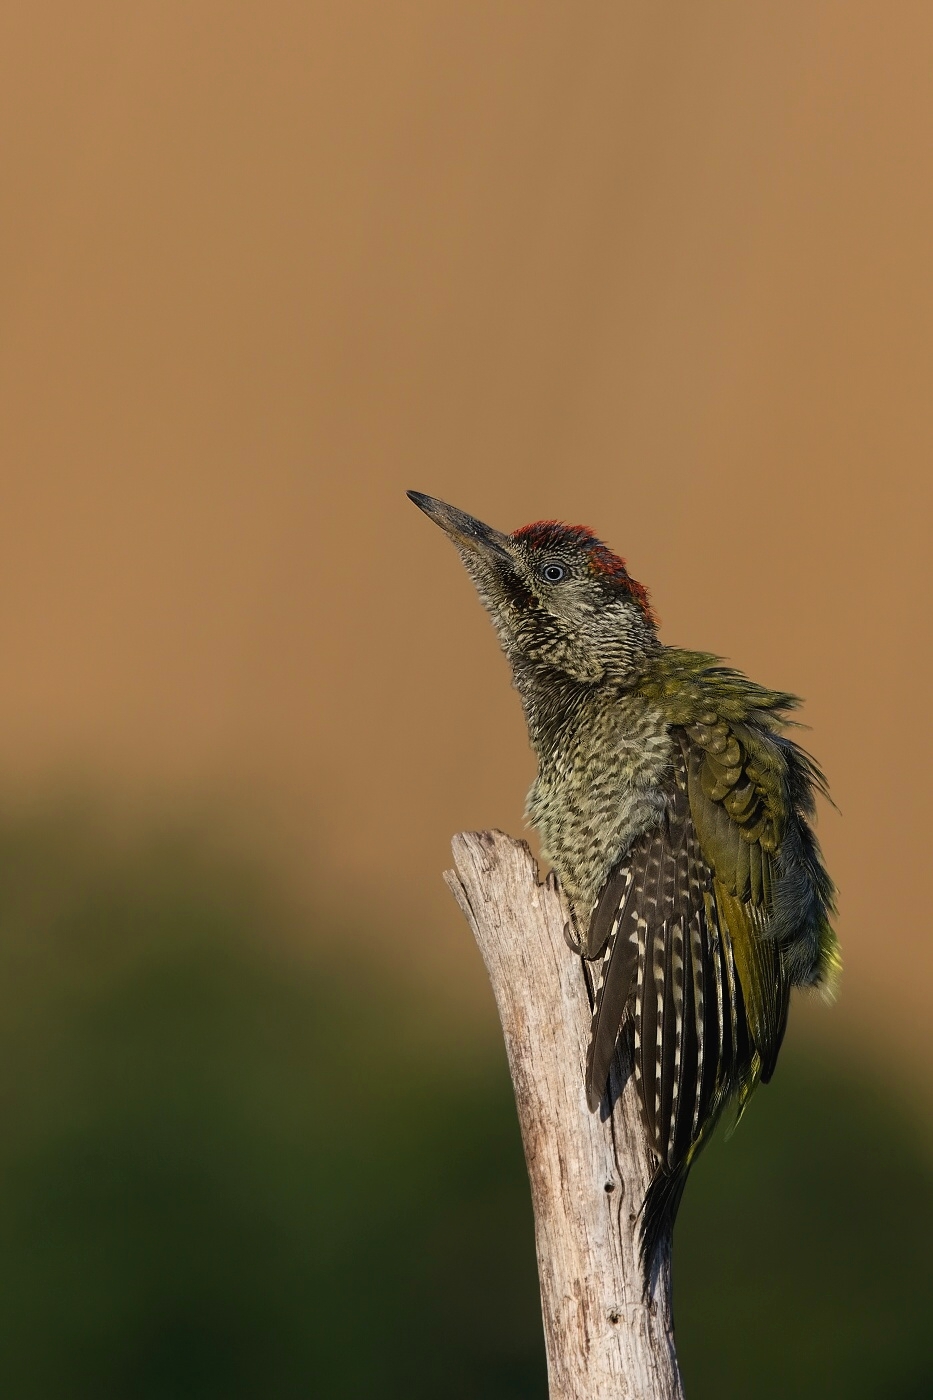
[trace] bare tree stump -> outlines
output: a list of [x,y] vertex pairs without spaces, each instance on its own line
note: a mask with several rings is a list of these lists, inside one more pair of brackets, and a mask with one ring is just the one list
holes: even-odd
[[638,1247],[638,1215],[651,1174],[651,1156],[644,1136],[633,1078],[620,1050],[613,1065],[610,1097],[614,1108],[606,1119],[588,1110],[584,1088],[584,1066],[591,1018],[590,989],[584,962],[569,950],[563,935],[566,916],[556,881],[539,882],[536,864],[526,844],[498,832],[462,833],[452,840],[456,869],[445,876],[470,925],[490,977],[504,1033],[533,1197],[537,1253],[551,1400],[684,1400],[673,1340],[669,1246],[648,1300],[644,1298]]

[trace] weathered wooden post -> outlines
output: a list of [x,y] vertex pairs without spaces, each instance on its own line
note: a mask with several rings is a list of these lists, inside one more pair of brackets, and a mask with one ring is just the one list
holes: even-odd
[[527,846],[497,831],[459,834],[452,843],[456,868],[445,877],[468,921],[489,973],[503,1029],[532,1190],[538,1264],[551,1400],[682,1400],[683,1393],[673,1340],[669,1249],[664,1253],[651,1298],[644,1299],[638,1248],[638,1214],[652,1170],[632,1076],[618,1051],[611,1073],[612,1115],[603,1120],[587,1108],[583,1073],[592,1011],[587,966],[569,950],[563,935],[566,916],[556,882],[539,883],[536,864]]

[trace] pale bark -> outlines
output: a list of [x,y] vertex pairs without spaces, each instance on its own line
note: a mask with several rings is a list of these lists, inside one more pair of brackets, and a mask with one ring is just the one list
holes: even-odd
[[445,876],[470,925],[489,973],[502,1024],[532,1190],[539,1274],[551,1400],[683,1400],[673,1339],[668,1248],[648,1301],[644,1297],[638,1246],[638,1215],[651,1174],[651,1158],[642,1127],[634,1082],[620,1050],[612,1069],[613,1112],[608,1118],[589,1112],[584,1091],[584,1067],[591,1015],[587,972],[564,940],[565,911],[555,882],[538,883],[536,864],[527,846],[497,831],[459,834],[452,843],[456,870]]

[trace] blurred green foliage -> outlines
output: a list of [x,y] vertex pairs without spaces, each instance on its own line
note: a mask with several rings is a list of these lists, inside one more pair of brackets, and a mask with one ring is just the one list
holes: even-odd
[[925,1123],[912,1125],[878,1089],[877,1068],[824,1064],[789,1047],[772,1084],[758,1091],[739,1127],[727,1142],[720,1132],[694,1170],[675,1233],[675,1313],[678,1345],[689,1397],[730,1398],[844,1397],[848,1400],[916,1400],[933,1395],[933,1179]]
[[[529,1199],[504,1059],[498,1046],[445,1045],[410,991],[352,955],[352,930],[316,929],[316,946],[350,947],[350,954],[330,962],[297,954],[289,913],[250,871],[177,834],[136,846],[94,839],[77,814],[0,827],[0,1394],[16,1400],[347,1397],[503,1400],[546,1396]],[[849,1068],[828,1068],[798,1055],[789,1057],[729,1144],[715,1143],[695,1173],[677,1232],[677,1329],[690,1400],[794,1395],[916,1400],[933,1392],[930,1259],[933,1242],[933,1175],[916,1133]]]

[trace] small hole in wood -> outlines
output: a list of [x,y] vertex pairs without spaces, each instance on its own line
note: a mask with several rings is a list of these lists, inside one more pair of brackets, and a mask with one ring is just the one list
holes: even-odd
[[608,1194],[614,1191],[615,1187],[615,1183],[610,1180],[605,1183],[604,1187],[604,1191]]

